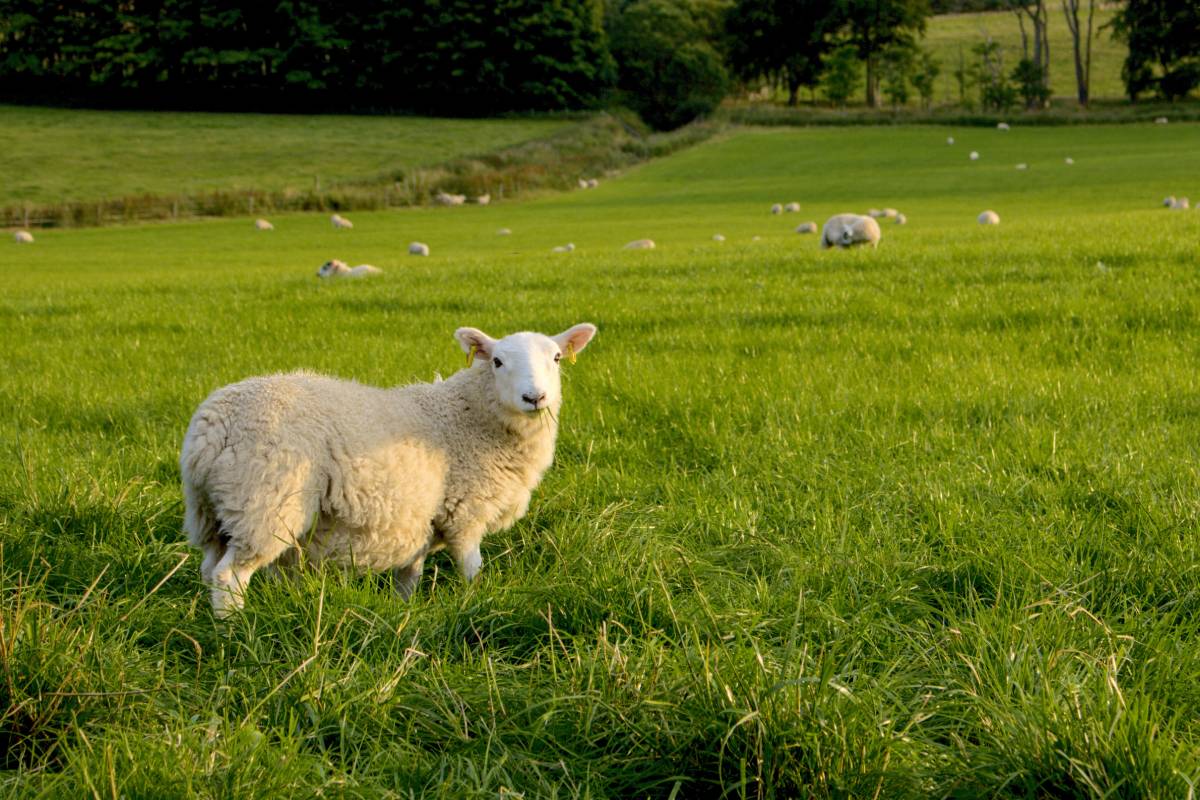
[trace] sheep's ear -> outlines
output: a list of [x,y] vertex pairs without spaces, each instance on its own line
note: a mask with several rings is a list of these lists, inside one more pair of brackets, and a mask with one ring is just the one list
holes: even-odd
[[597,330],[595,325],[588,323],[581,323],[551,338],[557,343],[562,351],[573,363],[575,355],[583,350],[594,336]]
[[463,327],[456,330],[454,336],[462,348],[468,355],[468,365],[476,354],[491,358],[492,350],[496,341],[478,329],[467,327]]

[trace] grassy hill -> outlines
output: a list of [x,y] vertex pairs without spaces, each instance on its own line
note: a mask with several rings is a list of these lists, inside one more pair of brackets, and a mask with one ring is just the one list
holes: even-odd
[[218,190],[307,190],[317,182],[365,180],[470,154],[487,152],[526,140],[546,136],[569,125],[570,121],[545,118],[472,120],[407,117],[322,116],[67,110],[0,105],[0,170],[6,177],[0,188],[0,206],[22,203],[45,204],[149,194],[172,195]]
[[[937,81],[936,103],[956,103],[959,99],[958,86],[952,74],[959,66],[959,53],[970,65],[972,57],[971,47],[989,38],[1003,46],[1005,68],[1010,72],[1022,55],[1020,28],[1015,14],[1007,11],[942,15],[931,18],[923,45],[934,53],[942,62],[942,73]],[[1121,77],[1121,69],[1126,50],[1123,44],[1113,41],[1110,31],[1099,29],[1111,20],[1116,8],[1109,6],[1097,9],[1094,25],[1095,33],[1092,45],[1091,93],[1097,99],[1126,97]],[[1050,80],[1055,97],[1076,98],[1076,89],[1072,41],[1060,4],[1051,2],[1049,10],[1050,53],[1051,57]]]
[[[500,206],[355,213],[353,231],[333,231],[322,214],[278,215],[273,233],[255,232],[249,218],[42,232],[33,246],[1,242],[0,337],[0,795],[18,797],[800,797],[1183,797],[1200,778],[1200,471],[1196,469],[1200,342],[1200,213],[1162,210],[1163,194],[1200,196],[1195,124],[997,130],[931,127],[742,131],[651,163],[595,189]],[[248,375],[304,368],[387,386],[462,368],[453,329],[557,331],[584,319],[600,325],[596,340],[565,373],[565,399],[557,457],[523,521],[485,540],[482,579],[465,586],[439,553],[412,601],[400,602],[384,580],[315,569],[288,581],[255,576],[245,613],[219,629],[180,529],[178,450],[190,413],[211,389]],[[887,206],[908,214],[875,251],[823,251],[793,226],[837,212]],[[323,284],[313,274],[331,256],[384,268],[375,280]],[[643,235],[660,245],[647,253],[619,249]],[[771,216],[769,205],[794,199],[802,213]],[[409,240],[430,243],[429,259],[404,255]],[[974,223],[985,207],[1001,214],[998,228]]]

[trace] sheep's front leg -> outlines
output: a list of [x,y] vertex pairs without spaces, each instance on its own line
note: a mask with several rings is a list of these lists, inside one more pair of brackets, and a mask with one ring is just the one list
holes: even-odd
[[422,574],[425,557],[421,555],[405,567],[395,568],[393,572],[393,585],[396,592],[405,600],[409,599],[415,590]]
[[460,554],[456,554],[456,560],[459,568],[464,577],[468,581],[472,581],[480,571],[482,564],[482,559],[479,544],[477,541],[473,547]]
[[473,580],[480,571],[482,564],[482,557],[480,551],[480,543],[485,532],[481,525],[479,530],[470,529],[465,531],[457,531],[446,536],[446,546],[464,578],[468,581]]

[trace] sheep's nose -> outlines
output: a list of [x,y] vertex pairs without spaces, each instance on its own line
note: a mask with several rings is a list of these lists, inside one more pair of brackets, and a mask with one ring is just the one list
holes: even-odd
[[545,391],[536,395],[528,394],[523,394],[522,399],[527,403],[536,408],[544,401],[546,396]]

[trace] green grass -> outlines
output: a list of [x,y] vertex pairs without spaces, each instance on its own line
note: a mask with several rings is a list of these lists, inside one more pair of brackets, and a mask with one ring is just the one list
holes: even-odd
[[[1023,55],[1020,28],[1015,14],[1008,12],[985,12],[934,16],[930,19],[923,45],[941,61],[942,72],[936,83],[935,103],[957,103],[959,99],[958,86],[952,74],[958,68],[960,47],[968,67],[977,59],[971,52],[971,48],[989,38],[1002,46],[1005,68],[1010,72]],[[1116,9],[1108,5],[1095,11],[1090,90],[1093,99],[1114,99],[1127,97],[1121,79],[1121,67],[1127,51],[1125,45],[1112,39],[1110,30],[1098,30],[1111,19]],[[1048,3],[1050,47],[1050,84],[1054,96],[1073,99],[1077,96],[1072,39],[1060,3]],[[968,90],[968,96],[978,103],[978,91]],[[1026,31],[1032,38],[1032,30],[1026,21]]]
[[45,204],[146,194],[171,195],[237,189],[270,191],[311,189],[316,182],[366,180],[546,136],[571,123],[559,119],[464,120],[411,117],[374,117],[65,110],[0,105],[0,171],[6,176],[0,191],[0,206],[24,202]]
[[[1184,797],[1200,775],[1200,471],[1197,466],[1200,407],[1200,214],[1159,209],[1162,195],[1190,192],[1182,176],[1200,174],[1195,125],[993,131],[929,128],[743,131],[646,165],[595,190],[507,206],[359,213],[353,232],[333,232],[322,215],[280,216],[275,233],[258,235],[245,220],[44,232],[33,246],[8,245],[0,310],[0,611],[0,795],[24,797],[420,797]],[[246,611],[219,631],[180,530],[177,452],[189,414],[212,388],[251,374],[303,367],[383,385],[428,378],[461,366],[453,328],[558,330],[583,319],[599,324],[598,338],[567,372],[558,456],[521,523],[485,541],[482,579],[467,587],[439,557],[412,602],[399,602],[381,580],[318,570],[289,581],[253,580]],[[891,204],[909,215],[907,227],[887,226],[878,251],[826,252],[790,231],[800,220]],[[377,281],[321,283],[312,274],[330,256],[384,267]],[[645,235],[659,241],[655,252],[621,252],[621,243]],[[431,244],[430,259],[402,255],[412,238]],[[795,199],[802,213],[772,217],[768,205]],[[990,206],[1004,223],[985,230],[973,218]],[[567,257],[547,253],[568,240],[580,248]]]

